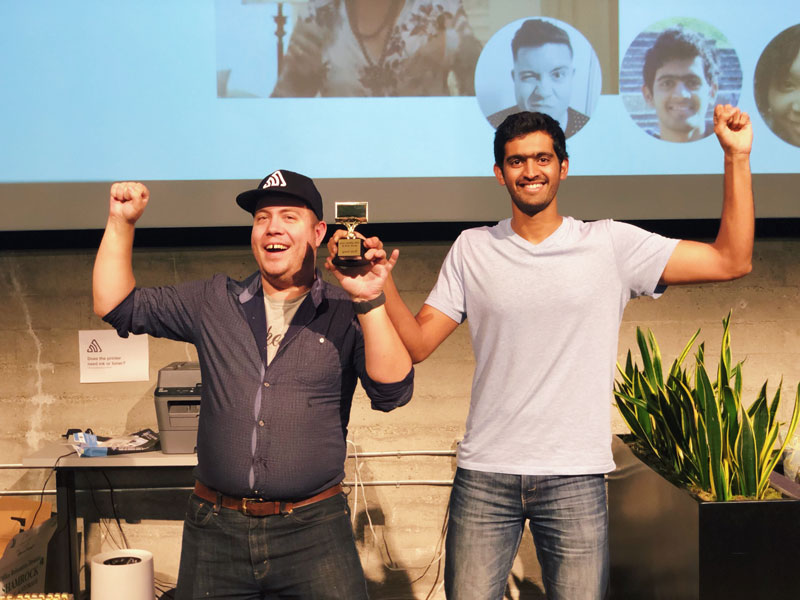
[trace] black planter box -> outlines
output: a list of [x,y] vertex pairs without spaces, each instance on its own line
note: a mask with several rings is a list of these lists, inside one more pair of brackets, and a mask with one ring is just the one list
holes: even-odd
[[610,599],[615,600],[748,600],[800,598],[800,499],[753,501],[711,502],[700,501],[686,491],[673,485],[638,459],[621,439],[615,436],[612,445],[617,469],[608,476],[610,571]]

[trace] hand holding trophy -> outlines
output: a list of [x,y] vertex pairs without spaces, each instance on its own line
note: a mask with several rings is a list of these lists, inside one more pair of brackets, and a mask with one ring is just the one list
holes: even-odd
[[335,202],[335,222],[345,226],[347,230],[346,236],[338,240],[336,256],[332,259],[332,263],[340,268],[359,267],[367,265],[369,261],[365,259],[362,240],[354,234],[357,225],[368,222],[368,202]]
[[367,222],[367,202],[335,202],[335,222],[345,226],[347,231],[337,230],[330,238],[327,244],[329,255],[324,267],[333,274],[341,285],[350,296],[357,314],[363,314],[384,302],[383,287],[399,256],[399,249],[394,249],[389,256],[384,249],[382,241],[375,236],[365,239],[355,232],[355,227],[359,224]]

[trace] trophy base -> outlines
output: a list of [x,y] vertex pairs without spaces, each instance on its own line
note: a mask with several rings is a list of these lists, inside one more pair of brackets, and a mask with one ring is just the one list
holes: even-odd
[[367,260],[360,256],[355,257],[351,258],[343,258],[338,255],[331,260],[333,264],[340,268],[352,268],[365,266],[371,263]]
[[338,267],[343,268],[361,267],[370,263],[363,257],[364,251],[362,240],[354,236],[342,238],[337,243],[337,255],[332,259],[332,263]]

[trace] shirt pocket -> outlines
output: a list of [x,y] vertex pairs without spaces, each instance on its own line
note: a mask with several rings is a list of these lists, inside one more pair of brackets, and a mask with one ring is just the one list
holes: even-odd
[[303,344],[296,361],[295,379],[299,387],[299,392],[306,395],[309,405],[333,403],[339,404],[341,397],[341,386],[342,370],[339,354],[333,343],[323,336],[317,334]]

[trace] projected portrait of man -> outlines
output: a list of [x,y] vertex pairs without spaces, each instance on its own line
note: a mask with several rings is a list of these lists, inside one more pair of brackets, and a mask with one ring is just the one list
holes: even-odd
[[784,141],[795,146],[800,146],[800,23],[781,32],[765,48],[756,66],[754,82],[755,97],[760,114],[771,130]]
[[477,90],[479,102],[489,122],[496,128],[508,115],[523,111],[542,112],[557,120],[568,138],[578,132],[589,120],[589,115],[572,106],[576,84],[585,87],[586,81],[577,80],[575,64],[575,53],[570,34],[563,28],[545,19],[527,19],[518,27],[511,41],[511,53],[514,61],[510,73],[515,103],[500,110],[486,110],[489,104],[484,94]]
[[650,133],[660,139],[673,142],[689,142],[704,138],[713,132],[713,125],[710,118],[710,109],[714,104],[718,89],[719,68],[717,53],[713,43],[700,34],[681,27],[675,27],[662,31],[646,54],[642,73],[644,81],[641,91],[646,103],[655,110],[659,129]]

